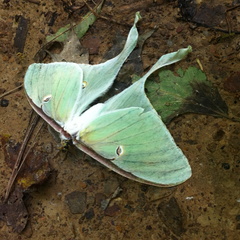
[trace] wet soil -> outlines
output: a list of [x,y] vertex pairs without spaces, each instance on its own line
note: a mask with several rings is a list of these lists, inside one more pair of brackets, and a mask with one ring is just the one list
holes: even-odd
[[[49,239],[169,239],[239,239],[240,227],[240,123],[221,118],[195,114],[186,114],[175,119],[168,126],[174,138],[189,160],[193,171],[193,176],[183,184],[172,188],[158,188],[131,181],[112,172],[88,157],[75,150],[67,152],[59,151],[59,145],[52,136],[45,124],[37,139],[37,145],[48,154],[48,160],[53,168],[47,182],[27,192],[24,199],[29,215],[28,224],[22,233],[15,233],[11,227],[0,221],[0,238],[5,240],[20,239],[32,239],[36,240]],[[192,46],[193,52],[189,57],[170,69],[200,65],[195,60],[199,60],[208,78],[219,91],[229,108],[230,112],[236,116],[240,116],[238,80],[240,63],[240,37],[238,33],[231,35],[215,29],[208,21],[200,25],[183,19],[176,1],[156,0],[157,1],[111,0],[105,2],[101,14],[110,20],[98,18],[81,41],[86,46],[92,46],[90,53],[90,63],[99,63],[112,46],[118,34],[126,37],[136,11],[140,11],[143,18],[139,25],[140,33],[152,28],[156,30],[145,43],[142,53],[143,69],[147,70],[162,54],[177,50],[182,47]],[[23,83],[23,77],[28,66],[34,62],[33,58],[44,42],[47,34],[55,32],[67,23],[78,22],[89,10],[82,1],[34,1],[3,0],[0,4],[0,94],[12,89]],[[4,97],[5,101],[1,101],[0,114],[0,135],[10,135],[15,142],[21,142],[28,126],[31,110],[23,89]],[[3,197],[11,171],[4,161],[4,151],[0,150],[0,192]],[[20,20],[27,24],[26,41],[18,45],[14,40]],[[239,31],[240,18],[235,12],[233,31]],[[232,7],[233,1],[218,1],[218,4],[228,8]],[[217,22],[217,28],[223,28],[228,31],[227,24]],[[194,21],[200,20],[199,15]],[[235,80],[229,80],[233,75]]]

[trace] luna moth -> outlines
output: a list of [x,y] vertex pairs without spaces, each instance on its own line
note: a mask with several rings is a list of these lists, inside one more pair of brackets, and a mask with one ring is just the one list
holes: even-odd
[[46,64],[36,63],[29,66],[24,79],[24,87],[29,102],[33,109],[59,133],[62,139],[71,140],[75,146],[114,171],[128,178],[147,184],[159,186],[174,186],[187,180],[191,175],[191,169],[187,159],[179,147],[175,144],[174,139],[149,101],[144,90],[144,84],[149,75],[158,69],[181,60],[191,51],[191,47],[181,49],[175,52],[163,55],[142,78],[120,93],[103,103],[99,103],[89,107],[94,100],[105,93],[110,87],[124,62],[137,44],[138,34],[136,24],[140,18],[140,14],[136,13],[134,24],[130,30],[124,47],[121,53],[112,59],[100,64],[93,65],[68,62],[55,62]]

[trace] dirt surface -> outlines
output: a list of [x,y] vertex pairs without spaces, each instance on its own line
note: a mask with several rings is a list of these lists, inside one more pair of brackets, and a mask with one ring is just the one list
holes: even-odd
[[[194,114],[186,114],[175,119],[168,127],[177,143],[188,158],[193,171],[193,176],[183,184],[172,188],[159,188],[137,183],[115,174],[91,159],[76,151],[67,153],[59,150],[59,145],[52,136],[45,125],[35,141],[41,150],[46,153],[52,168],[50,176],[45,183],[25,193],[24,199],[29,215],[28,224],[22,233],[16,233],[11,226],[7,226],[5,222],[0,221],[0,240],[31,239],[37,240],[50,239],[153,239],[239,239],[240,229],[240,124],[226,119]],[[156,30],[145,43],[142,53],[143,69],[147,70],[161,55],[191,45],[194,53],[178,64],[169,68],[173,70],[178,67],[199,66],[195,59],[199,59],[208,78],[217,88],[229,107],[229,111],[236,116],[240,116],[239,93],[240,37],[238,33],[229,35],[226,22],[217,21],[217,28],[225,29],[225,32],[214,29],[213,23],[195,24],[203,18],[199,12],[193,23],[182,18],[176,1],[155,0],[157,1],[111,0],[105,2],[101,15],[122,23],[122,26],[112,21],[99,18],[88,31],[82,41],[86,47],[90,47],[90,63],[99,63],[114,43],[118,35],[126,36],[133,21],[135,12],[140,11],[143,19],[138,25],[141,34],[150,29]],[[78,22],[89,10],[81,0],[77,1],[34,1],[3,0],[0,4],[0,67],[1,77],[0,94],[12,89],[23,83],[23,77],[28,66],[34,62],[33,58],[44,42],[47,34],[55,32],[68,23]],[[10,135],[15,142],[21,142],[28,126],[31,110],[23,89],[6,96],[1,102],[0,113],[0,135]],[[4,159],[4,152],[0,150],[0,192],[3,197],[11,171]],[[25,45],[16,45],[15,37],[20,20],[27,25]],[[233,32],[240,31],[239,12],[231,12],[234,21],[232,25]],[[217,1],[226,9],[231,8],[234,1]],[[218,7],[218,17],[223,11]]]

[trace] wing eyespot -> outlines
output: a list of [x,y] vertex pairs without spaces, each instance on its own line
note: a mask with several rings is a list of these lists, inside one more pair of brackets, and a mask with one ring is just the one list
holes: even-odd
[[44,96],[42,100],[43,103],[46,103],[50,101],[52,97],[53,96],[49,94],[49,95]]
[[121,146],[118,146],[116,150],[116,154],[119,156],[121,156],[124,152],[123,146],[119,145]]
[[82,89],[86,88],[86,87],[88,83],[85,81],[83,81],[82,85]]

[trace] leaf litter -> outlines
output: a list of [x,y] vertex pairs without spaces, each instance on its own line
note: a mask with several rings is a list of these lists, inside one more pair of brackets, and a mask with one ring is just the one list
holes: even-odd
[[157,82],[154,82],[149,80],[146,84],[147,94],[151,102],[156,110],[162,118],[165,123],[169,123],[173,118],[178,116],[182,114],[191,113],[195,113],[209,115],[216,117],[230,118],[228,114],[228,108],[226,104],[219,93],[217,88],[212,85],[210,81],[208,81],[206,76],[204,72],[195,67],[190,67],[185,71],[179,68],[176,76],[171,70],[162,70],[159,72]]
[[[0,219],[4,220],[8,225],[12,226],[14,231],[21,233],[25,228],[27,223],[28,217],[28,213],[24,203],[24,195],[32,186],[42,184],[48,177],[51,171],[52,170],[48,161],[47,154],[40,150],[35,149],[30,150],[24,162],[24,165],[20,169],[16,178],[16,183],[13,190],[9,194],[8,198],[0,204]],[[10,168],[14,169],[19,153],[22,144],[10,140],[10,137],[5,135],[0,135],[1,143],[3,147],[5,162]]]
[[[36,146],[27,151],[22,151],[21,144],[10,140],[10,137],[6,135],[1,135],[0,137],[4,153],[5,161],[8,166],[13,169],[12,175],[10,179],[7,187],[4,201],[0,205],[0,219],[4,221],[9,225],[12,226],[14,231],[20,233],[25,229],[28,219],[28,213],[24,203],[24,193],[29,191],[32,186],[42,184],[46,179],[47,181],[49,175],[52,170],[48,160],[48,154],[41,150],[37,150]],[[35,56],[41,61],[46,56],[42,52],[49,53],[53,61],[69,61],[81,63],[89,63],[89,55],[88,50],[82,47],[79,40],[86,32],[91,24],[93,24],[96,18],[92,12],[89,12],[78,25],[77,25],[72,30],[70,24],[61,29],[51,38],[47,38],[47,45],[38,52]],[[58,54],[48,52],[47,47],[49,47],[49,43],[53,40],[57,42],[62,42],[64,46],[62,51]],[[101,9],[103,1],[97,8],[98,13]],[[28,136],[24,136],[27,140],[24,143],[25,145],[28,141]],[[25,157],[21,155],[25,153]],[[29,136],[32,134],[32,131]]]
[[[190,112],[211,115],[217,117],[228,117],[228,108],[218,92],[217,88],[214,88],[206,78],[205,74],[197,68],[190,67],[185,71],[179,68],[177,77],[171,70],[163,70],[159,72],[159,77],[160,83],[147,81],[146,87],[148,92],[148,96],[156,110],[157,110],[166,124],[178,115]],[[25,228],[28,217],[27,211],[23,201],[24,192],[29,189],[32,185],[39,184],[46,180],[51,170],[46,154],[32,150],[27,157],[25,166],[22,168],[17,177],[17,184],[14,190],[10,195],[8,201],[0,205],[0,218],[12,226],[15,231],[20,232]],[[53,61],[68,61],[82,63],[88,63],[88,59],[89,55],[87,50],[82,47],[79,40],[87,31],[90,26],[95,22],[96,16],[90,11],[80,23],[74,26],[69,24],[64,27],[59,29],[56,33],[46,38],[46,45],[38,52],[36,56],[42,51],[48,52]],[[127,75],[133,69],[132,73],[136,73],[141,74],[143,70],[141,60],[139,57],[145,40],[154,32],[150,30],[140,37],[139,46],[132,55],[133,60],[127,62],[134,66],[126,67]],[[4,149],[5,161],[13,167],[12,162],[19,150],[19,143],[14,145],[10,144],[6,144],[7,139],[3,137],[2,142],[5,147]],[[51,53],[46,49],[54,42],[64,43],[63,50],[58,54]],[[100,12],[103,1],[96,7],[97,13]],[[115,55],[115,50],[109,52]],[[105,58],[110,58],[106,54]],[[17,199],[14,201],[11,199]]]
[[[70,39],[73,34],[72,33],[74,32],[78,39],[82,38],[88,30],[91,25],[95,22],[97,18],[94,14],[93,12],[89,11],[82,19],[78,24],[68,24],[65,26],[61,28],[54,34],[50,35],[46,37],[46,42],[43,46],[36,54],[34,58],[35,62],[42,62],[42,61],[46,56],[46,51],[47,51],[51,48],[54,43],[65,43]],[[98,5],[94,9],[98,14],[101,10],[102,6],[104,2],[104,0]]]

